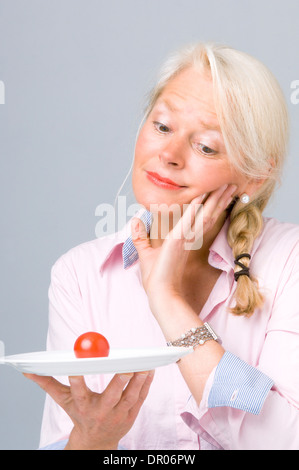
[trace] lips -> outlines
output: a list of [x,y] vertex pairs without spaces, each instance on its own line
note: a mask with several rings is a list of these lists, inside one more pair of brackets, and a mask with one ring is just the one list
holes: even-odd
[[186,187],[184,186],[178,185],[178,184],[168,178],[163,177],[157,173],[153,172],[147,171],[147,176],[149,180],[158,186],[167,189],[171,189],[175,190],[180,189]]

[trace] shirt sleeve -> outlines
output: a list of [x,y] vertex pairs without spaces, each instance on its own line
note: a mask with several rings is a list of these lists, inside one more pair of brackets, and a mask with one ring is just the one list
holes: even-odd
[[240,358],[229,352],[225,352],[215,371],[214,381],[209,394],[208,401],[208,407],[210,408],[227,406],[231,407],[255,414],[259,414],[267,395],[274,384],[273,380],[259,370],[244,362]]
[[279,286],[274,299],[272,310],[258,364],[254,367],[227,351],[208,378],[201,403],[197,406],[192,396],[181,416],[187,425],[202,438],[221,449],[230,450],[299,450],[299,308],[298,299],[299,277],[299,248],[298,243],[290,254],[279,280]]

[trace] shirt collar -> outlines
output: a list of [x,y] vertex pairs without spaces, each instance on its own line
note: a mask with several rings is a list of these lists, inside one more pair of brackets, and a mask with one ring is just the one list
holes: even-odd
[[209,250],[210,251],[208,260],[210,265],[216,268],[221,269],[226,271],[230,270],[230,268],[234,269],[234,258],[231,247],[229,245],[227,239],[227,234],[230,222],[230,217],[228,216],[223,225],[220,231],[211,246]]
[[[127,269],[133,265],[138,259],[138,254],[133,242],[131,234],[131,224],[129,221],[120,231],[111,235],[104,237],[106,248],[104,248],[103,258],[101,259],[99,268],[101,273],[102,273],[116,249],[122,245],[121,251],[124,269]],[[151,227],[152,221],[152,215],[148,210],[142,209],[134,216],[140,218],[144,222],[146,227],[147,233],[149,233]]]
[[[209,260],[209,264],[213,267],[227,271],[234,268],[234,259],[231,248],[228,244],[227,239],[227,233],[230,221],[228,216],[225,222],[219,233],[210,247]],[[101,263],[100,270],[102,272],[110,257],[116,248],[118,246],[122,244],[122,251],[121,249],[124,270],[129,268],[138,261],[138,254],[133,242],[131,234],[131,225],[129,221],[123,229],[112,237],[113,239],[112,245],[109,245],[108,250]],[[135,216],[141,219],[144,223],[146,227],[147,233],[149,233],[152,222],[152,215],[148,210],[143,210],[138,212]]]

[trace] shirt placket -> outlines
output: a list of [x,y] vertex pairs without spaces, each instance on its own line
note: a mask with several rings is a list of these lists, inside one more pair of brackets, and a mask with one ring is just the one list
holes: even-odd
[[230,265],[222,258],[216,253],[211,252],[209,258],[209,264],[217,269],[223,270],[215,284],[201,312],[200,316],[201,320],[205,322],[211,319],[214,313],[219,307],[222,304],[226,302],[232,291],[234,282],[233,279],[233,271]]

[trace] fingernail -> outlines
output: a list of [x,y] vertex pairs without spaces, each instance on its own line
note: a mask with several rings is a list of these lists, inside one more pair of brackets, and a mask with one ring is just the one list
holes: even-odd
[[133,219],[132,222],[132,229],[136,232],[140,231],[139,230],[139,223],[138,219]]
[[195,198],[192,202],[195,204],[201,204],[205,198],[207,194],[207,193],[204,194]]
[[230,189],[230,194],[233,194],[237,189],[237,185],[232,185]]
[[207,193],[204,193],[200,198],[200,202],[204,201],[205,197],[206,199]]
[[149,376],[153,375],[154,371],[150,371],[146,370],[148,371],[142,371],[138,372],[139,375],[144,376]]
[[139,374],[145,376],[143,375],[150,377],[154,376],[155,370],[150,370],[148,371],[144,371],[139,373]]
[[120,378],[124,383],[128,383],[133,376],[133,374],[129,373],[131,374],[122,374],[121,373]]
[[136,379],[140,381],[145,381],[152,378],[154,374],[154,371],[141,371],[136,374]]
[[132,222],[131,226],[132,232],[132,237],[133,239],[137,239],[139,234],[139,221],[137,219],[133,219]]

